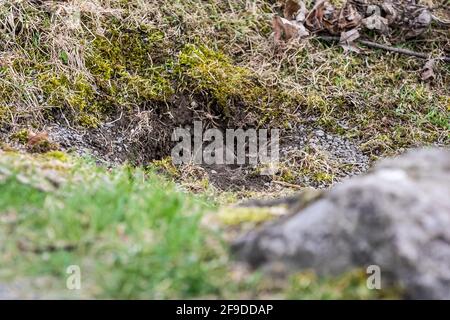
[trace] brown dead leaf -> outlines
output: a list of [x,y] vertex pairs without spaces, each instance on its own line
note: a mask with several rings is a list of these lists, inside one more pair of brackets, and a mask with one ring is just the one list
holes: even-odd
[[405,38],[408,39],[416,37],[420,35],[427,30],[427,29],[431,23],[432,19],[432,15],[428,9],[423,8],[422,10],[416,10],[414,19],[411,19],[409,22],[408,32],[406,33]]
[[283,30],[283,26],[281,22],[281,18],[277,16],[275,16],[272,21],[272,26],[274,33],[274,42],[277,46],[281,41],[282,43]]
[[360,35],[358,29],[354,29],[344,32],[341,33],[340,42],[341,43],[351,43],[353,42],[360,37]]
[[389,25],[393,24],[397,19],[397,18],[399,15],[393,4],[390,0],[385,0],[382,5],[382,8],[385,13],[385,17],[387,20]]
[[433,70],[435,62],[435,59],[429,59],[425,64],[422,70],[421,71],[421,78],[423,81],[427,81],[431,79],[435,78],[434,70]]
[[274,34],[274,41],[275,45],[277,45],[281,42],[282,36],[282,30],[279,24],[278,25],[277,17],[274,17],[272,20],[272,27]]
[[300,10],[301,6],[299,2],[301,1],[299,0],[286,0],[284,6],[283,15],[284,13],[284,18],[285,18],[289,20],[294,20],[296,16],[298,11]]
[[319,0],[314,6],[307,16],[305,20],[305,24],[309,30],[314,31],[319,31],[323,30],[323,19],[325,11],[326,6],[327,2],[329,4],[326,0]]
[[358,30],[373,30],[384,35],[393,43],[420,35],[428,28],[434,18],[430,9],[414,0],[347,0],[341,8],[336,8],[327,0],[315,0],[312,10],[308,11],[303,0],[278,0],[284,7],[284,12],[286,19],[274,18],[275,43],[280,42],[283,37],[287,40],[296,37],[301,37],[313,33],[327,33],[334,36],[341,35],[340,44],[346,51],[361,51],[352,42],[360,36]]
[[341,32],[340,42],[339,43],[344,50],[344,52],[348,52],[350,51],[358,53],[360,53],[361,50],[355,45],[354,41],[358,39],[360,36],[358,29],[354,29],[350,30]]
[[274,40],[275,44],[279,44],[283,38],[287,41],[293,38],[309,36],[309,32],[304,28],[303,24],[288,20],[278,16],[276,16],[273,20]]
[[337,26],[340,31],[346,30],[358,27],[361,23],[362,17],[350,2],[346,2],[346,4],[340,9],[337,21]]
[[326,3],[325,5],[323,17],[322,21],[323,27],[326,30],[331,34],[339,34],[338,21],[338,15],[339,11],[335,10],[335,9],[330,3]]
[[29,132],[27,145],[28,147],[32,147],[43,142],[48,141],[48,133],[47,131],[43,131],[41,132],[36,134],[32,132]]
[[53,150],[57,150],[59,147],[59,145],[50,141],[49,136],[47,131],[43,131],[36,134],[32,132],[29,132],[27,145],[27,149],[29,152],[36,153],[44,153]]

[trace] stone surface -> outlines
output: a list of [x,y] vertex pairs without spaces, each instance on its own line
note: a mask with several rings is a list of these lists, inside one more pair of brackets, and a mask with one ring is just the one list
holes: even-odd
[[405,297],[419,299],[425,298],[450,299],[450,149],[424,149],[409,152],[397,158],[382,161],[365,175],[353,178],[335,187],[321,198],[298,213],[254,231],[238,239],[233,247],[236,257],[255,267],[284,264],[285,268],[295,270],[311,268],[321,275],[335,275],[354,268],[377,264],[381,269],[383,285],[395,283],[405,288]]

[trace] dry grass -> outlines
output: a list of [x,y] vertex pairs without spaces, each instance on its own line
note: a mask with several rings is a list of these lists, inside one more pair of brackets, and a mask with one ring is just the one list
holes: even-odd
[[[280,8],[272,1],[216,0],[158,1],[84,0],[35,2],[27,0],[0,1],[0,17],[2,32],[0,36],[0,129],[5,137],[27,125],[41,128],[56,122],[72,126],[94,127],[119,119],[124,131],[135,128],[128,140],[137,142],[138,151],[153,143],[146,136],[158,134],[152,138],[167,141],[167,132],[159,133],[163,127],[172,127],[199,117],[216,126],[233,125],[240,126],[267,125],[288,127],[298,121],[323,127],[328,131],[363,140],[367,154],[380,155],[396,153],[406,147],[433,143],[448,144],[449,136],[450,71],[447,64],[439,63],[436,67],[436,77],[431,84],[418,80],[423,61],[380,51],[368,51],[360,55],[344,55],[340,48],[313,39],[289,42],[282,50],[273,47],[270,19]],[[435,55],[450,52],[448,30],[435,27],[420,38],[400,45]],[[186,65],[180,60],[186,52],[192,55],[206,55],[213,60],[202,64],[197,62]],[[185,119],[173,121],[180,106],[194,114]],[[167,148],[164,142],[151,151],[161,157],[165,153],[157,150]],[[375,37],[376,41],[385,42],[383,38]]]

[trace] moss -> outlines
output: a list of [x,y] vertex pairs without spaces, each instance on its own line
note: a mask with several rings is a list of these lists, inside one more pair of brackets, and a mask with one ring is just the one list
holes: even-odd
[[292,168],[286,167],[285,167],[280,170],[280,177],[282,181],[289,183],[295,183],[298,177],[298,175],[293,172]]
[[55,151],[50,151],[45,153],[44,156],[51,159],[55,159],[61,161],[61,162],[65,162],[69,161],[69,157],[68,156],[65,152],[54,150]]
[[379,290],[371,290],[367,288],[367,273],[360,269],[356,269],[344,273],[335,277],[320,277],[310,271],[303,272],[292,275],[290,279],[290,286],[287,291],[287,299],[316,299],[318,300],[329,299],[398,299],[402,298],[402,291],[400,288],[393,286]]
[[164,173],[166,173],[173,178],[179,178],[180,176],[180,172],[177,167],[173,164],[172,159],[171,157],[167,157],[160,160],[154,160],[150,166],[149,169],[151,170],[155,169]]
[[288,93],[282,88],[265,85],[260,80],[250,69],[236,65],[229,56],[218,50],[214,50],[203,44],[187,44],[182,49],[173,65],[173,70],[176,76],[177,87],[179,91],[187,91],[212,99],[213,104],[219,106],[223,118],[234,118],[243,112],[252,113],[257,125],[269,124],[282,126],[291,115],[288,111],[303,98],[299,95]]
[[134,29],[127,29],[113,22],[108,25],[108,32],[103,36],[97,36],[93,42],[93,46],[87,56],[86,65],[95,78],[97,86],[106,94],[104,98],[112,105],[138,105],[149,100],[158,101],[164,101],[174,93],[165,66],[165,56],[167,48],[165,47],[164,34],[157,30],[144,26]]
[[97,36],[94,42],[94,53],[98,54],[102,60],[107,60],[115,70],[125,69],[131,72],[138,73],[145,75],[147,71],[152,73],[151,69],[154,62],[163,62],[166,57],[167,44],[164,33],[154,28],[149,27],[145,25],[141,25],[133,28],[128,28],[111,20],[107,26],[107,31],[104,36]]
[[[132,107],[153,101],[160,102],[166,101],[173,93],[170,77],[167,76],[165,63],[168,48],[164,33],[146,25],[131,27],[122,23],[114,17],[108,17],[101,23],[106,33],[90,38],[92,32],[83,35],[76,41],[85,45],[84,56],[79,55],[78,60],[85,61],[85,66],[67,68],[74,53],[64,49],[50,48],[43,44],[36,48],[35,42],[41,37],[34,38],[31,42],[26,39],[19,41],[25,54],[20,54],[8,65],[2,66],[0,73],[6,81],[0,82],[0,103],[14,108],[17,104],[28,103],[25,98],[30,96],[30,101],[33,105],[36,101],[45,106],[61,109],[73,123],[87,127],[97,127],[108,114],[116,112],[120,108]],[[45,17],[35,12],[37,21],[44,23]],[[58,54],[58,61],[52,60],[52,50]],[[51,119],[52,113],[51,108],[46,108],[47,112],[46,117]],[[33,30],[27,30],[31,34],[37,35]],[[86,28],[91,27],[86,20]],[[0,112],[0,121],[4,118]]]
[[28,141],[29,137],[29,131],[26,129],[22,129],[17,132],[12,134],[11,137],[11,139],[16,141],[20,143],[25,145]]
[[[15,123],[40,126],[51,123],[56,113],[53,108],[59,108],[71,123],[93,128],[117,112],[154,109],[157,116],[170,114],[174,102],[194,95],[199,107],[198,114],[208,114],[226,125],[288,127],[295,126],[295,121],[304,119],[329,131],[363,141],[366,154],[384,156],[402,148],[432,143],[445,144],[450,141],[449,122],[450,101],[448,88],[449,66],[440,62],[436,66],[434,82],[425,84],[418,81],[418,73],[424,62],[375,50],[366,55],[343,55],[342,50],[317,40],[312,40],[274,54],[268,43],[271,28],[267,21],[275,12],[269,2],[256,2],[251,14],[243,1],[232,0],[228,2],[192,0],[186,2],[170,1],[161,5],[145,4],[134,1],[114,1],[104,6],[121,15],[85,12],[80,13],[83,23],[77,31],[65,29],[67,15],[56,8],[44,8],[31,1],[25,1],[14,7],[16,18],[28,23],[16,24],[21,30],[6,30],[0,34],[0,49],[5,53],[0,68],[0,125],[8,125],[12,118]],[[433,37],[432,42],[412,42],[406,45],[417,45],[416,51],[430,52],[446,43]],[[42,41],[56,36],[55,30],[64,34],[64,41]],[[1,5],[0,15],[10,12],[11,4],[7,2]],[[135,19],[143,10],[150,19]],[[28,110],[32,110],[36,117],[29,117]]]
[[[182,86],[191,87],[198,93],[210,93],[217,101],[220,106],[226,108],[230,99],[246,94],[246,89],[253,87],[254,85],[251,80],[249,70],[233,65],[231,61],[227,56],[220,52],[212,50],[203,45],[196,45],[190,44],[185,46],[179,55],[175,71],[178,75]],[[249,95],[252,94],[250,89]],[[255,98],[250,96],[250,99]]]
[[136,100],[151,100],[162,101],[169,97],[169,96],[173,94],[173,90],[171,86],[169,81],[162,74],[165,72],[160,68],[155,68],[153,73],[149,74],[145,77],[138,75],[132,75],[127,72],[121,72],[121,79],[126,90],[127,96],[122,98],[133,98]]
[[320,182],[324,182],[330,184],[333,182],[334,178],[335,177],[331,174],[326,172],[318,172],[314,174],[314,180],[320,183]]
[[28,152],[33,153],[47,153],[51,151],[54,151],[58,149],[58,145],[48,140],[42,140],[32,145],[27,147]]
[[[67,115],[70,122],[87,127],[96,127],[109,115],[123,109],[132,112],[136,107],[151,105],[159,108],[171,100],[174,95],[181,96],[200,94],[208,99],[201,106],[207,108],[219,106],[221,117],[232,118],[243,109],[258,112],[258,116],[251,117],[258,123],[268,123],[279,118],[281,123],[286,116],[282,109],[291,98],[281,90],[261,85],[251,70],[235,65],[231,58],[221,51],[210,49],[207,45],[183,44],[192,40],[184,34],[174,38],[168,38],[164,30],[147,24],[125,23],[122,18],[112,16],[106,17],[100,21],[102,33],[96,34],[92,27],[98,27],[99,20],[93,20],[87,13],[82,15],[84,26],[78,35],[72,34],[70,39],[83,44],[83,50],[79,53],[63,47],[51,47],[40,41],[43,35],[49,35],[51,25],[48,19],[48,14],[33,6],[29,6],[37,23],[26,27],[28,37],[18,40],[25,54],[15,59],[12,65],[14,71],[11,76],[19,74],[23,79],[23,83],[11,81],[0,83],[0,104],[12,106],[18,102],[29,103],[24,97],[30,96],[33,104],[37,101],[47,107],[45,117],[50,119],[54,114],[50,107],[59,108]],[[217,22],[225,33],[242,28],[242,38],[255,27],[256,18],[247,21],[235,20],[225,27],[222,22]],[[115,3],[126,13],[137,8],[136,3]],[[220,13],[217,10],[218,2],[207,6],[206,10],[216,16]],[[73,61],[84,62],[84,65],[72,65]],[[181,52],[175,60],[173,56],[181,47]],[[177,16],[174,23],[179,23]],[[34,29],[35,25],[42,29]]]
[[8,116],[8,108],[4,106],[0,106],[0,124],[1,124],[7,120]]
[[322,114],[326,114],[329,109],[328,108],[330,104],[328,103],[322,93],[321,93],[314,90],[312,92],[307,93],[306,104],[307,110],[319,110]]
[[58,74],[54,72],[47,73],[41,74],[38,77],[38,82],[43,91],[47,103],[51,106],[64,109],[68,107],[70,110],[75,112],[73,117],[78,124],[88,127],[96,127],[99,123],[104,110],[101,105],[96,100],[98,97],[92,84],[83,76],[79,75],[72,79],[68,75],[62,74]]
[[77,123],[85,127],[90,128],[94,128],[98,127],[101,122],[96,116],[89,114],[81,112],[80,113],[76,115],[75,119]]
[[224,208],[218,213],[218,217],[221,223],[229,226],[238,225],[244,223],[254,223],[258,224],[266,221],[271,220],[276,217],[271,210],[271,208]]

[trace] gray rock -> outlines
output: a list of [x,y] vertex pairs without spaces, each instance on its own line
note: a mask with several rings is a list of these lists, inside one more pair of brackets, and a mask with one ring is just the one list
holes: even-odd
[[404,287],[406,297],[416,299],[450,299],[450,149],[424,149],[409,152],[397,158],[382,161],[365,175],[353,178],[335,187],[321,198],[298,213],[254,231],[242,237],[234,244],[233,249],[237,257],[254,267],[277,265],[281,263],[290,270],[311,268],[321,275],[335,275],[354,268],[378,265],[381,269],[383,285],[395,283]]
[[323,130],[318,130],[315,132],[316,136],[321,137],[323,137],[325,134]]

